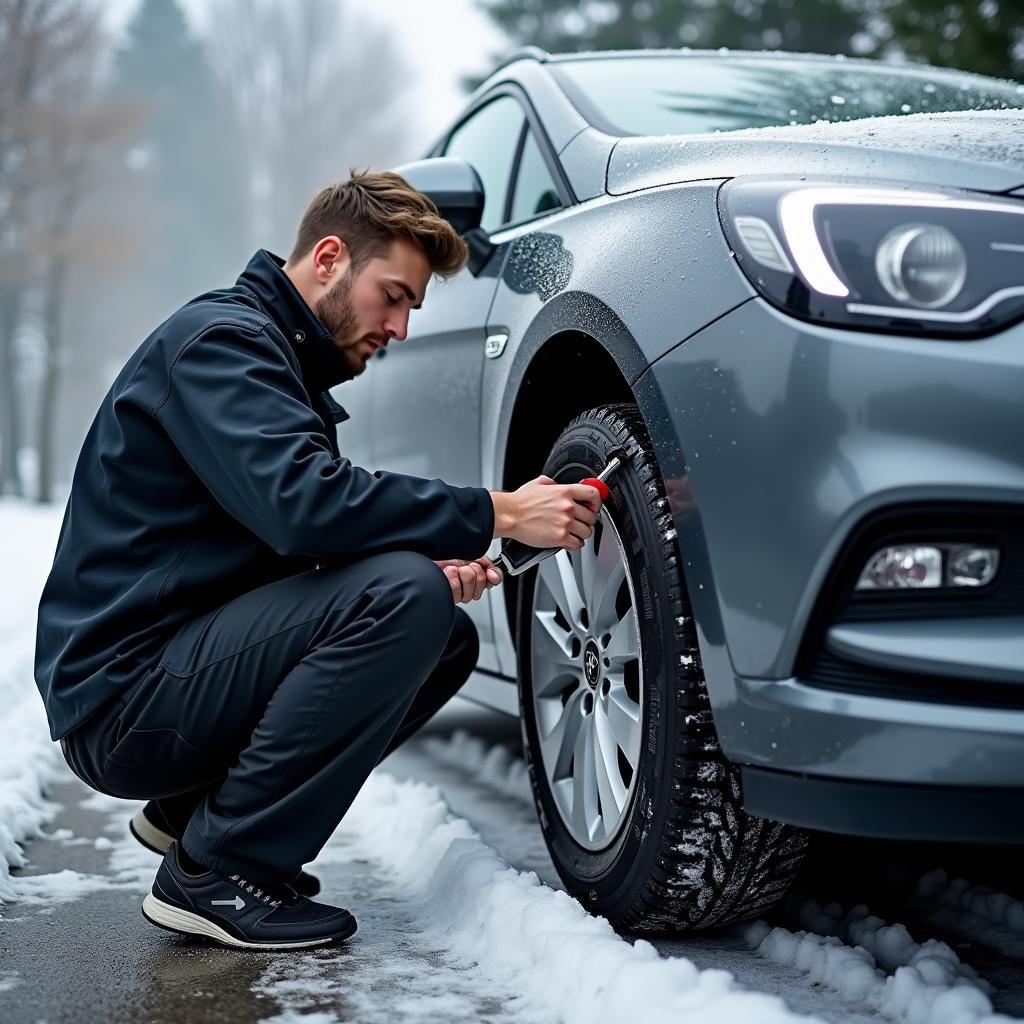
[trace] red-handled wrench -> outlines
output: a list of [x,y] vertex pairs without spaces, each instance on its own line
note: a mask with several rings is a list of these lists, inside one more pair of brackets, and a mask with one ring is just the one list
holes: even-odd
[[[535,565],[540,561],[564,549],[560,547],[542,549],[534,548],[515,540],[506,540],[499,555],[499,559],[506,571],[513,575],[518,575]],[[602,502],[606,501],[611,492],[605,481],[616,471],[627,457],[624,452],[619,451],[617,455],[613,456],[596,477],[587,477],[577,482],[595,487],[600,493]]]

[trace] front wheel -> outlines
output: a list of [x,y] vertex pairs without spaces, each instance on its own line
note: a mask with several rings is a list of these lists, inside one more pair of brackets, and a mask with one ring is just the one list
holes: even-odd
[[642,419],[633,405],[615,403],[577,415],[557,440],[542,472],[561,483],[576,482],[601,470],[614,446],[631,456],[610,482],[611,491],[591,537],[580,551],[560,551],[524,575],[519,590],[517,617],[521,715],[528,768],[544,836],[556,868],[568,890],[588,908],[627,930],[655,932],[690,930],[754,916],[778,900],[794,877],[804,851],[805,835],[792,827],[749,816],[742,810],[738,770],[721,753],[714,726],[664,487]]

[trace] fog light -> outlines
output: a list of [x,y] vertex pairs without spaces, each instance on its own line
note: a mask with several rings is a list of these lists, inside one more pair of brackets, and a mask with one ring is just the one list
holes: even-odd
[[997,549],[985,547],[961,547],[950,550],[947,574],[948,583],[953,586],[977,587],[986,585],[995,578],[999,564],[999,553]]
[[900,546],[881,549],[869,559],[856,585],[856,590],[923,588],[933,588],[942,586],[942,554],[939,548],[931,546]]

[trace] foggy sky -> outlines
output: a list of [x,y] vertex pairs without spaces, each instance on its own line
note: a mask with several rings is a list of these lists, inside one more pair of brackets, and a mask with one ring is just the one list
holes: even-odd
[[[505,52],[511,48],[502,34],[472,0],[442,0],[433,4],[418,0],[333,0],[347,3],[356,10],[393,26],[397,44],[421,73],[416,88],[409,101],[417,106],[410,121],[416,133],[414,151],[432,142],[462,105],[464,96],[458,86],[458,78],[465,73],[482,73],[492,66],[491,54]],[[116,34],[121,31],[137,7],[140,0],[104,0],[103,11],[106,23]],[[196,31],[201,31],[208,0],[178,0]]]

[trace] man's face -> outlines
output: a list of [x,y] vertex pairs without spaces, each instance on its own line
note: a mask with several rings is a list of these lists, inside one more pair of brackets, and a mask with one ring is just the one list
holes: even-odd
[[407,239],[395,238],[386,256],[372,258],[353,278],[350,265],[338,282],[318,300],[313,311],[333,335],[334,343],[342,352],[353,377],[363,372],[372,353],[391,339],[404,340],[407,334],[410,309],[419,307],[431,273],[429,262],[421,249]]

